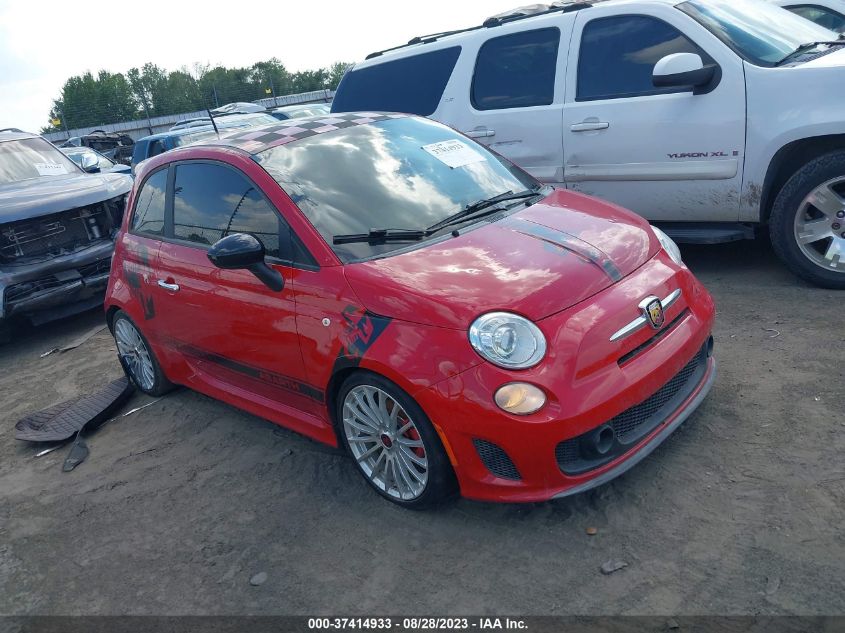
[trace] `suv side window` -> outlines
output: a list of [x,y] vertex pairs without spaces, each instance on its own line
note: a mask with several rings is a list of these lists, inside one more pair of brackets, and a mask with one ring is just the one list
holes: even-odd
[[845,29],[845,16],[828,8],[817,5],[803,4],[784,7],[802,17],[831,30],[841,32]]
[[165,206],[165,197],[167,182],[168,168],[158,170],[148,177],[138,193],[132,223],[132,232],[155,236],[163,236],[164,228]]
[[[283,228],[280,216],[253,184],[234,169],[219,164],[203,163],[183,163],[176,166],[173,200],[173,238],[209,247],[224,236],[236,233],[251,233],[263,243],[268,256],[285,259],[280,249],[280,237]],[[290,234],[285,226],[285,238]]]
[[331,107],[331,112],[372,111],[401,112],[427,116],[435,112],[460,54],[461,47],[450,47],[347,72],[338,88]]
[[471,95],[472,105],[478,110],[488,110],[547,105],[553,103],[555,78],[560,35],[558,28],[545,28],[516,33],[490,39],[483,44],[478,53],[472,82]]
[[678,88],[656,88],[652,82],[652,74],[655,64],[666,55],[683,52],[699,54],[705,64],[712,63],[712,59],[678,30],[660,19],[639,15],[630,15],[594,19],[586,24],[582,34],[578,65],[577,90],[576,101],[631,97],[676,92]]

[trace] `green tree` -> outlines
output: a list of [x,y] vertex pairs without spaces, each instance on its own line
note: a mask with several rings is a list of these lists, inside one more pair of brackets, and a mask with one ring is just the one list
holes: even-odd
[[292,81],[291,76],[282,63],[276,57],[269,60],[255,63],[250,69],[251,73],[251,82],[259,86],[262,91],[262,97],[268,97],[274,94],[278,96],[289,94],[292,89]]
[[170,72],[151,63],[129,69],[126,74],[101,71],[95,76],[90,72],[69,78],[65,83],[59,97],[53,101],[49,114],[51,123],[41,131],[52,131],[85,127],[94,127],[148,116],[153,117],[199,110],[238,101],[253,101],[270,96],[274,91],[277,96],[324,89],[335,89],[350,65],[339,61],[327,68],[290,73],[279,59],[272,58],[241,68],[212,67],[194,63],[192,71],[185,67]]
[[353,64],[342,62],[335,62],[328,70],[327,82],[325,87],[332,90],[336,90],[343,76]]

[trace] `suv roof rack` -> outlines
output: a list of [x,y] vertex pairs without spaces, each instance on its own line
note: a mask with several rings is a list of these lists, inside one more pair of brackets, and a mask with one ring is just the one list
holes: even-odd
[[587,1],[576,1],[550,5],[546,10],[534,12],[517,12],[512,14],[496,16],[487,19],[480,25],[415,37],[404,44],[368,54],[365,58],[367,60],[380,56],[385,53],[401,49],[412,45],[432,43],[443,37],[488,28],[493,28],[516,21],[554,13],[567,13],[591,7],[593,2]]

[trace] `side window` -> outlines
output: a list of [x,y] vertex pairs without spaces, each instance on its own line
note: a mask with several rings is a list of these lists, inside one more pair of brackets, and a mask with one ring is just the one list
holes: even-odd
[[153,157],[162,153],[166,150],[161,140],[153,140],[149,145],[148,153],[148,157]]
[[679,31],[665,22],[654,17],[632,16],[600,18],[588,22],[583,30],[579,53],[576,101],[639,96],[677,91],[677,88],[656,88],[652,82],[652,74],[655,64],[666,55],[682,52],[694,53],[700,55],[705,64],[712,63],[712,59]]
[[787,7],[792,12],[819,25],[834,31],[841,32],[845,32],[845,16],[835,11],[816,5],[796,5]]
[[471,89],[472,105],[479,110],[503,109],[543,105],[553,103],[556,66],[561,32],[556,28],[547,28],[516,33],[491,39],[484,43],[478,53]]
[[175,238],[207,246],[211,245],[226,235],[237,233],[251,233],[264,244],[267,255],[277,258],[290,259],[289,254],[280,252],[281,218],[251,182],[231,168],[207,163],[188,163],[176,165],[173,211],[173,230]]
[[347,72],[340,84],[332,104],[331,112],[372,111],[382,111],[401,112],[429,116],[436,110],[460,54],[461,47],[451,47]]
[[165,197],[168,169],[164,168],[152,174],[142,186],[138,194],[132,221],[132,228],[133,232],[156,236],[162,236],[164,231]]

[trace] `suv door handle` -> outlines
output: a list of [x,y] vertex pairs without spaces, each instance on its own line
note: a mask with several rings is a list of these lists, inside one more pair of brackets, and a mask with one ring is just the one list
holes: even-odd
[[165,280],[159,279],[157,282],[158,286],[169,291],[175,292],[180,290],[179,285],[174,283],[169,283]]
[[467,136],[471,138],[484,138],[491,137],[495,135],[495,131],[491,129],[483,128],[477,128],[472,130],[466,131],[463,133]]
[[596,119],[593,120],[589,119],[580,123],[572,124],[570,128],[572,132],[592,131],[601,130],[609,128],[609,122],[603,122]]

